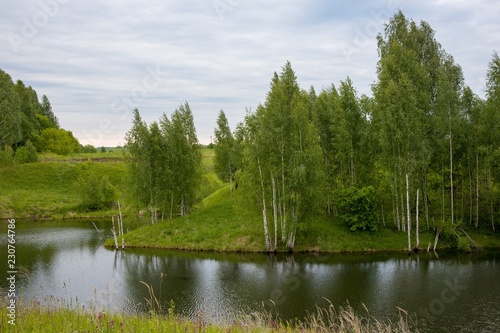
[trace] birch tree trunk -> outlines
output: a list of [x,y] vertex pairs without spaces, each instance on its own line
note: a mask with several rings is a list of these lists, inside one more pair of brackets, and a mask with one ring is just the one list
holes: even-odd
[[449,110],[449,142],[450,164],[450,188],[451,210],[451,223],[454,224],[454,192],[453,173],[453,155],[452,134],[452,127],[451,114],[451,110]]
[[476,215],[475,226],[476,230],[478,228],[479,220],[479,162],[478,153],[476,150],[476,199]]
[[495,231],[494,211],[493,206],[493,196],[491,180],[491,168],[492,167],[488,166],[487,175],[487,181],[490,199],[490,215],[492,230]]
[[416,237],[416,243],[415,248],[418,249],[419,249],[419,189],[417,189],[416,194],[416,223],[415,227]]
[[277,203],[276,190],[276,185],[274,177],[271,172],[272,188],[272,201],[273,209],[274,229],[274,243],[272,246],[274,251],[278,250],[277,249],[277,245],[278,219]]
[[411,252],[411,216],[410,205],[409,186],[409,177],[407,172],[406,174],[406,194],[407,208],[406,206],[407,214],[407,225],[408,245],[408,251]]
[[265,194],[264,184],[263,179],[261,166],[259,157],[257,160],[260,179],[262,194],[262,205],[263,223],[265,239],[266,251],[271,252],[271,249],[269,235],[267,219],[266,207]]

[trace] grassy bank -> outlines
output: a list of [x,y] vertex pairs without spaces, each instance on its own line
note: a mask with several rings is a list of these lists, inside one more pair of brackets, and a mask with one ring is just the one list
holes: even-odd
[[[265,250],[263,233],[262,216],[257,212],[249,212],[242,208],[242,200],[246,200],[240,192],[235,191],[231,197],[227,186],[204,199],[201,207],[189,216],[179,217],[135,230],[125,235],[125,246],[130,247],[148,247],[185,250],[242,251],[260,252]],[[405,251],[407,247],[407,237],[405,233],[394,231],[391,227],[383,228],[376,232],[351,232],[348,227],[332,217],[320,216],[311,216],[304,223],[305,227],[297,237],[295,251],[340,252],[385,251]],[[491,248],[500,247],[500,236],[471,230],[467,232],[481,248]],[[423,228],[420,234],[421,248],[426,248],[429,243],[434,244],[434,231]],[[448,249],[456,247],[456,240],[448,235],[442,235],[438,244],[438,249]],[[113,247],[113,240],[108,240],[105,245]],[[287,251],[283,246],[280,251]]]
[[[394,321],[379,321],[367,315],[359,316],[350,307],[342,308],[338,310],[333,307],[318,309],[317,313],[311,314],[305,321],[283,322],[269,314],[261,313],[243,314],[230,323],[207,323],[200,320],[196,321],[178,317],[172,312],[166,315],[161,315],[154,313],[141,315],[137,314],[117,314],[88,310],[83,307],[72,309],[65,306],[45,306],[33,304],[29,306],[17,306],[15,314],[15,325],[9,324],[10,319],[5,313],[0,318],[0,327],[4,327],[6,332],[41,332],[45,333],[58,332],[118,332],[123,333],[134,332],[242,332],[274,332],[278,333],[283,332],[336,332],[341,333],[348,332],[369,333],[373,332],[382,333],[402,333],[417,332],[412,322],[405,313],[401,313],[398,319]],[[0,302],[2,309],[6,309],[6,298]]]

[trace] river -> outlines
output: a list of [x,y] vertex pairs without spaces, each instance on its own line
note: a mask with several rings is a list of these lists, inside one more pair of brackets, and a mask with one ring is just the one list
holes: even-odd
[[[276,255],[197,252],[181,252],[145,249],[127,249],[123,252],[104,248],[103,241],[110,236],[110,222],[95,222],[99,231],[89,222],[16,222],[16,236],[17,294],[24,300],[34,299],[43,303],[58,302],[72,306],[83,306],[122,312],[147,311],[148,289],[141,281],[151,286],[165,308],[172,301],[178,314],[208,321],[228,321],[238,314],[264,310],[278,313],[282,319],[303,318],[318,306],[325,307],[331,302],[336,306],[350,305],[362,315],[366,315],[365,306],[376,319],[396,317],[400,307],[415,317],[421,332],[500,332],[500,252],[484,252],[472,254],[440,253],[439,257],[426,253],[411,256],[393,253],[316,255],[312,254]],[[0,225],[0,249],[0,288],[7,289],[7,221],[2,221]]]

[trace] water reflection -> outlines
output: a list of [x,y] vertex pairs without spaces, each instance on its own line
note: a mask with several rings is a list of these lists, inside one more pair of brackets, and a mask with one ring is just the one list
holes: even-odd
[[[377,319],[396,315],[398,307],[417,315],[420,328],[424,331],[459,332],[500,331],[500,283],[500,267],[497,263],[497,253],[458,255],[443,252],[439,259],[427,253],[409,257],[405,254],[271,255],[172,252],[146,249],[116,251],[103,248],[102,243],[109,235],[110,222],[97,223],[100,233],[89,223],[62,223],[45,222],[23,224],[18,222],[16,255],[18,263],[26,268],[30,275],[18,282],[24,299],[33,298],[43,301],[50,296],[62,298],[68,303],[102,307],[115,311],[147,311],[148,290],[140,281],[149,284],[166,308],[172,299],[179,314],[202,320],[213,321],[229,320],[238,312],[258,311],[264,309],[276,311],[285,319],[302,318],[309,312],[314,311],[317,305],[327,306],[329,301],[336,305],[345,305],[347,301],[357,310],[363,312],[363,303]],[[0,288],[6,288],[6,260],[0,260]],[[6,249],[6,236],[0,240],[0,248]],[[0,233],[5,234],[6,224],[1,224]]]

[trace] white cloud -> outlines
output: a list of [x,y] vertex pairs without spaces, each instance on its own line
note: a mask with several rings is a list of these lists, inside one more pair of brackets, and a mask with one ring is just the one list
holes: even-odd
[[[209,142],[219,109],[225,110],[233,127],[244,116],[246,107],[254,109],[265,98],[273,72],[280,71],[286,60],[290,60],[302,87],[307,90],[313,84],[318,91],[349,76],[360,93],[370,94],[370,84],[375,81],[377,56],[375,35],[383,30],[383,21],[399,7],[416,21],[425,20],[436,30],[437,39],[463,68],[467,82],[478,94],[492,53],[500,45],[499,22],[500,10],[494,1],[426,1],[418,2],[389,0],[354,3],[320,0],[306,2],[292,1],[250,1],[220,0],[163,2],[159,0],[137,1],[98,1],[40,0],[45,4],[61,2],[56,14],[47,16],[48,20],[15,51],[8,38],[11,32],[23,37],[23,31],[42,9],[39,2],[26,0],[5,3],[0,14],[0,68],[49,97],[63,127],[73,131],[82,143],[101,145],[124,144],[123,136],[130,126],[129,107],[137,106],[147,122],[157,120],[163,112],[170,114],[186,99],[193,109],[200,141]],[[141,90],[149,67],[161,71],[161,83]],[[214,5],[225,4],[224,11]]]

